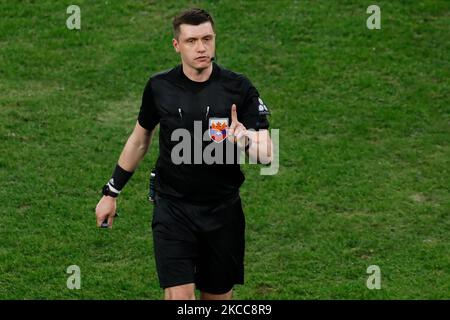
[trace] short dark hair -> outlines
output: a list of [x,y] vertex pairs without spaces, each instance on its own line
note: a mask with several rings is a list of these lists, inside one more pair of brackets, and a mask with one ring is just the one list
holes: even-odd
[[192,8],[186,10],[178,15],[173,19],[173,24],[174,38],[178,39],[180,32],[180,25],[182,24],[195,25],[199,25],[206,22],[210,22],[214,31],[215,31],[215,27],[213,19],[211,15],[206,11],[202,9],[196,8]]

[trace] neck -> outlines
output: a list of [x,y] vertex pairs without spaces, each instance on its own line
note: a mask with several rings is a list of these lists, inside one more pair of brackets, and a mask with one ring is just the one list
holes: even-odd
[[211,63],[207,68],[203,69],[196,69],[189,66],[183,62],[182,65],[183,72],[186,76],[188,78],[193,81],[198,82],[203,82],[207,81],[210,77],[212,73],[213,68],[213,64]]

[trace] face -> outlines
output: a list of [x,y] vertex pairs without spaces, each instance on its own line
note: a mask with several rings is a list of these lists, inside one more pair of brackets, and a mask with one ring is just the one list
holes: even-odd
[[211,63],[211,59],[215,54],[215,34],[210,22],[206,22],[197,26],[184,24],[180,25],[180,33],[178,39],[173,39],[173,45],[176,51],[180,54],[183,64],[197,70],[202,70],[208,68]]

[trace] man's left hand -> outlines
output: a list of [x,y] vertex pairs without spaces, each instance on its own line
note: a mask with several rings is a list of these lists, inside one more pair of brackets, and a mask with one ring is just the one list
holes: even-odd
[[237,143],[240,148],[244,148],[251,141],[249,141],[247,129],[245,127],[242,123],[238,121],[237,116],[236,105],[234,104],[232,105],[231,114],[231,124],[228,130],[227,136],[229,141],[233,143]]

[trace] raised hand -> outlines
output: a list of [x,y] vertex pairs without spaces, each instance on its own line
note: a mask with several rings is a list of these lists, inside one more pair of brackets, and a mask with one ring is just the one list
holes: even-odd
[[238,121],[237,114],[237,109],[235,104],[233,104],[231,110],[231,124],[228,130],[227,136],[229,141],[233,143],[238,143],[239,147],[243,148],[247,145],[248,141],[247,133],[247,129],[245,127],[242,123]]

